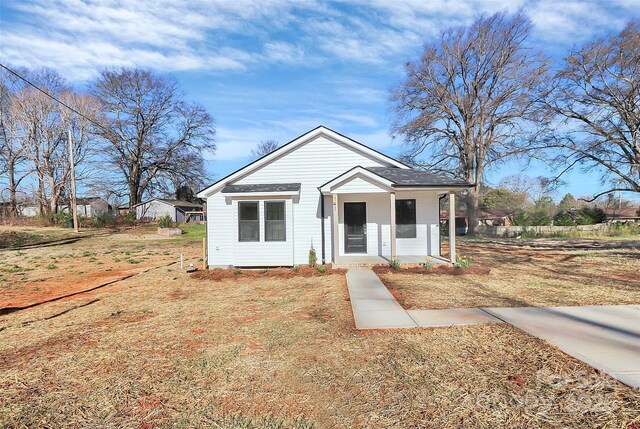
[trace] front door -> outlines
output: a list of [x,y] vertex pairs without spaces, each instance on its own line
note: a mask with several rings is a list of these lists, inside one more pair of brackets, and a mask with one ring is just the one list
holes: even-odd
[[345,202],[344,205],[345,249],[345,253],[367,253],[366,232],[366,202]]

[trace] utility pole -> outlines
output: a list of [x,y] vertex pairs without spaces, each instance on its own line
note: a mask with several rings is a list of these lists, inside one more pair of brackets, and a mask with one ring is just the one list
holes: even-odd
[[70,204],[72,212],[74,230],[77,234],[79,231],[77,212],[76,190],[75,177],[75,170],[74,155],[72,137],[71,129],[69,129],[68,132],[69,153],[70,161],[71,188],[71,199]]

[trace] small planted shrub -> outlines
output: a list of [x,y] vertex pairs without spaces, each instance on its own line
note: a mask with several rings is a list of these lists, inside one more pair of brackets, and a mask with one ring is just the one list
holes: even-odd
[[326,272],[326,267],[323,265],[317,267],[317,271],[322,274]]
[[455,266],[458,268],[465,269],[471,266],[473,262],[474,261],[470,258],[464,257],[457,255],[456,257],[456,261]]
[[427,270],[432,270],[433,268],[433,262],[429,259],[431,258],[426,257],[425,259],[424,268]]
[[234,271],[234,275],[242,275],[242,270],[240,268],[236,268]]
[[292,272],[297,273],[300,271],[300,267],[298,266],[293,266],[291,269]]
[[162,228],[170,228],[174,227],[174,223],[171,217],[172,216],[166,215],[162,217],[161,217],[159,221],[159,227]]
[[261,274],[265,274],[269,271],[266,269],[262,269],[258,272]]
[[308,258],[309,267],[314,268],[316,267],[317,262],[317,258],[316,253],[314,248],[312,247],[309,252],[309,260]]
[[390,265],[393,269],[398,270],[401,268],[401,265],[399,260],[394,256],[391,261]]

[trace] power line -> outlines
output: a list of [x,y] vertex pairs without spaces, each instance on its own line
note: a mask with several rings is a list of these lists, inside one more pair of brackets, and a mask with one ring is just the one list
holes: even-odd
[[96,122],[92,119],[86,116],[64,102],[52,95],[13,70],[3,64],[0,63],[0,67],[6,70],[40,92],[52,99],[58,103],[72,111],[78,115],[84,118],[96,126],[104,130],[105,131],[110,132],[104,126]]

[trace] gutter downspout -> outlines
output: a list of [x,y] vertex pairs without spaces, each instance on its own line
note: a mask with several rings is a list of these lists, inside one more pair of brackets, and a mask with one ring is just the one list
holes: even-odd
[[320,193],[321,201],[321,243],[322,249],[321,251],[322,265],[325,265],[325,207],[324,196],[321,191]]

